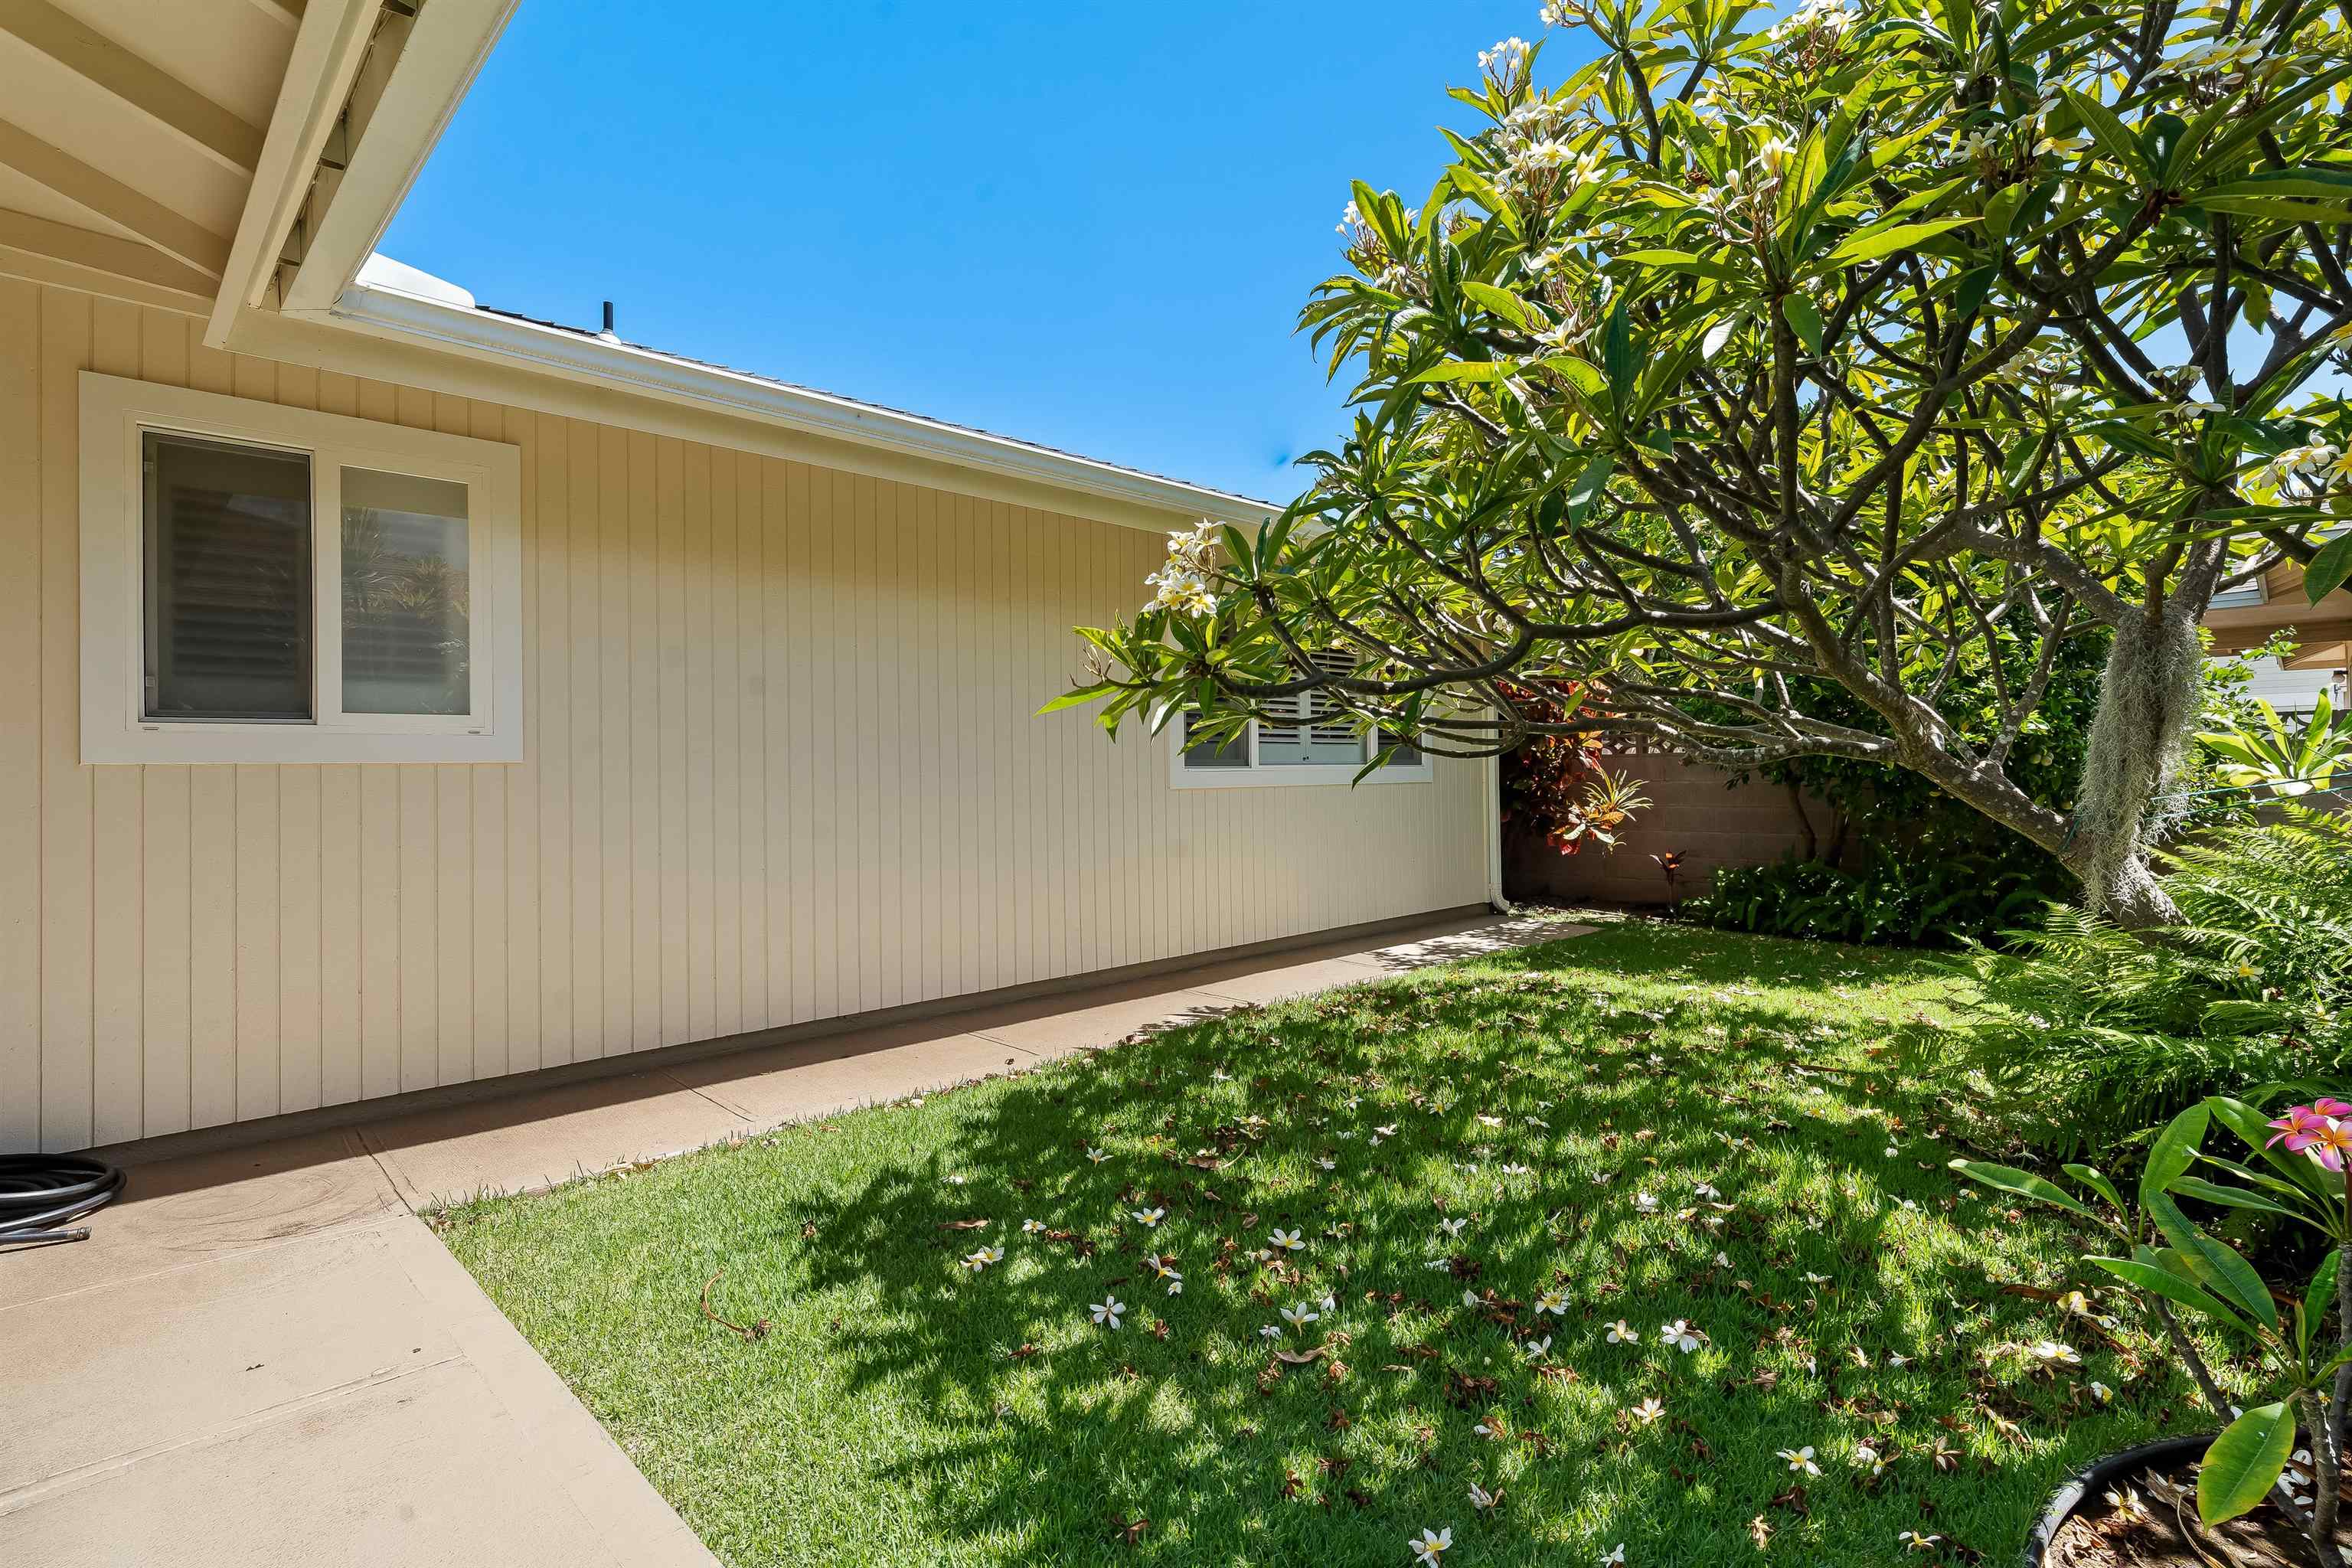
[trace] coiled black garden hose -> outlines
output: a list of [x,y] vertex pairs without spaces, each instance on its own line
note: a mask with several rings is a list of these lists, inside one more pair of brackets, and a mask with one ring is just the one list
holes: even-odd
[[70,1226],[69,1222],[85,1216],[119,1196],[126,1182],[123,1171],[90,1157],[68,1154],[0,1154],[0,1246],[84,1240],[89,1233],[87,1227]]

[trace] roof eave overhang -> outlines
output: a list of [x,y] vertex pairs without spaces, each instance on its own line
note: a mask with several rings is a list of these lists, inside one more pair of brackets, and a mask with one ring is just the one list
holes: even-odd
[[[1278,510],[1272,504],[998,437],[584,334],[366,283],[354,283],[323,311],[283,311],[281,319],[527,374],[534,381],[616,392],[655,405],[755,424],[845,447],[898,455],[928,466],[995,476],[1030,487],[1109,501],[1119,510],[1111,520],[1163,527],[1171,516],[1202,516],[1235,523],[1261,521]],[[272,345],[254,340],[256,352],[270,352]],[[267,318],[257,312],[250,324],[259,329]]]

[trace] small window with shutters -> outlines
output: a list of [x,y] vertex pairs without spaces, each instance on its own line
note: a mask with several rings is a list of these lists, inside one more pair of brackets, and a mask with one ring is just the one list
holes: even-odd
[[519,453],[509,446],[84,373],[83,381],[83,759],[93,763],[465,762],[520,758]]
[[[1276,701],[1268,717],[1252,721],[1238,737],[1222,745],[1192,739],[1193,715],[1187,714],[1172,750],[1171,784],[1179,788],[1354,784],[1374,752],[1366,735],[1347,722],[1337,700],[1325,691],[1311,691]],[[1427,782],[1432,777],[1428,756],[1403,739],[1379,731],[1381,749],[1391,751],[1388,762],[1361,779],[1363,783],[1404,784]],[[1316,656],[1324,669],[1343,672],[1355,667],[1344,652]]]

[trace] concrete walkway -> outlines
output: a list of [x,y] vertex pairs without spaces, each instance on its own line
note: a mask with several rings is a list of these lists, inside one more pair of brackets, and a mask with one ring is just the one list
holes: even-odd
[[90,1241],[0,1255],[0,1563],[247,1568],[282,1563],[661,1568],[715,1561],[415,1214],[436,1200],[537,1186],[1113,1044],[1146,1028],[1475,954],[1579,934],[1591,928],[1531,918],[1437,925],[1375,948],[1311,948],[580,1084],[226,1152],[132,1166],[127,1198],[95,1216]]

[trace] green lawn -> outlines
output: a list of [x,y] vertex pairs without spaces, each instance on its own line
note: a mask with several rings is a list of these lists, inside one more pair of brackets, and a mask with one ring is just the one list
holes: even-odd
[[[2141,1335],[2001,1287],[2066,1288],[2074,1247],[2049,1218],[2005,1212],[1949,1175],[1969,1110],[1906,1091],[1873,1056],[1903,1024],[1940,1014],[1967,985],[1946,960],[1621,923],[1592,936],[1223,1018],[1029,1074],[856,1114],[536,1196],[480,1202],[442,1216],[448,1245],[727,1563],[1411,1563],[1408,1537],[1450,1527],[1445,1565],[1592,1563],[1622,1542],[1627,1565],[2011,1562],[2050,1487],[2080,1462],[2202,1416]],[[750,1343],[700,1315],[705,1280],[719,1312],[772,1329]],[[2028,1347],[2048,1339],[2080,1352],[2080,1366],[2043,1367]],[[1795,1472],[1777,1451],[1811,1447],[1820,1476]],[[1660,1342],[1677,1320],[1704,1338],[1696,1351]],[[1089,1318],[1107,1297],[1127,1305],[1116,1331]],[[986,1245],[1003,1260],[974,1271],[959,1259]],[[1259,1261],[1277,1227],[1302,1244]],[[1925,1552],[1897,1544],[1912,1530],[1944,1538]],[[1181,1274],[1171,1296],[1149,1258]]]

